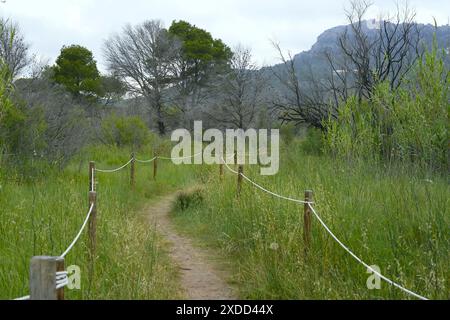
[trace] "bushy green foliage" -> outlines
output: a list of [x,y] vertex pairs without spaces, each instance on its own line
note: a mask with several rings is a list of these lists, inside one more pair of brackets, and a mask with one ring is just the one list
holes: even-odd
[[202,204],[204,200],[204,196],[202,190],[200,189],[194,189],[196,190],[180,192],[177,197],[175,207],[177,210],[184,211],[188,209],[193,207],[197,207]]
[[12,89],[12,83],[9,70],[7,66],[0,60],[0,125],[2,122],[2,120],[5,115],[13,106],[10,96]]
[[406,85],[396,90],[391,89],[387,83],[378,84],[371,99],[359,101],[356,97],[352,97],[340,108],[338,120],[330,120],[327,125],[327,132],[325,137],[327,150],[332,153],[343,157],[381,160],[386,161],[405,161],[435,170],[446,170],[447,166],[448,136],[448,121],[450,80],[449,71],[445,67],[438,51],[435,47],[432,51],[427,52],[423,60],[418,63],[414,74],[408,81]]
[[225,63],[232,57],[231,49],[227,46],[219,39],[214,39],[210,33],[191,24],[185,21],[179,20],[181,21],[174,21],[169,29],[169,33],[182,41],[182,48],[184,68],[183,73],[183,77],[192,77],[197,78],[204,76],[205,72],[213,66],[221,63]]
[[40,109],[30,110],[21,104],[13,101],[14,88],[8,67],[0,62],[0,153],[4,153],[4,164],[9,160],[13,159],[16,164],[21,164],[28,162],[29,158],[35,156],[41,152],[45,145],[42,135],[46,127],[45,122],[42,118],[42,113]]
[[309,127],[306,132],[306,136],[303,140],[301,144],[302,150],[307,154],[314,155],[318,155],[322,154],[324,146],[323,139],[323,133],[320,129],[313,127]]
[[75,97],[86,96],[91,97],[97,95],[102,91],[100,74],[97,68],[97,65],[92,53],[88,49],[78,45],[67,46],[63,47],[59,56],[53,69],[54,75],[54,81],[62,85]]
[[281,140],[284,144],[289,145],[294,139],[298,131],[296,126],[292,123],[288,123],[288,124],[281,125],[279,131],[280,129],[280,136]]
[[141,118],[134,116],[129,117],[127,116],[120,116],[113,114],[102,121],[102,128],[103,136],[106,143],[118,146],[132,146],[138,148],[149,142],[155,138],[150,132],[146,125]]

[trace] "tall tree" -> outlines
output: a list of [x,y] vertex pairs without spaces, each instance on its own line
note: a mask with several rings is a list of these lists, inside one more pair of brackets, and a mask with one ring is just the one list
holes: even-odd
[[194,107],[200,104],[207,95],[207,89],[210,83],[211,78],[216,74],[225,70],[232,55],[231,49],[227,46],[219,39],[214,39],[210,33],[187,22],[181,20],[179,21],[174,21],[169,29],[169,33],[180,41],[182,45],[182,53],[177,61],[177,84],[176,82],[177,94],[175,104],[183,113],[186,121],[190,122],[186,113]]
[[91,51],[84,47],[77,45],[67,46],[63,47],[59,56],[56,61],[56,64],[53,68],[53,78],[55,82],[62,85],[77,99],[84,97],[91,98],[97,96],[101,93],[101,80],[99,71],[98,71],[96,62]]
[[262,107],[264,103],[262,94],[267,88],[267,83],[265,77],[258,69],[252,58],[251,50],[240,45],[233,50],[233,54],[230,64],[230,70],[226,73],[220,76],[215,95],[216,104],[209,113],[209,117],[214,120],[219,124],[239,129],[247,129],[254,124],[258,111],[258,107]]
[[101,76],[101,95],[103,99],[103,105],[110,105],[115,103],[121,100],[121,99],[126,93],[127,88],[120,78],[112,74],[112,75]]
[[372,3],[366,0],[352,0],[346,14],[349,25],[338,40],[341,56],[345,58],[346,65],[342,66],[328,54],[328,59],[332,68],[338,68],[347,72],[354,73],[356,92],[359,98],[370,98],[377,83],[388,82],[391,89],[395,89],[399,87],[415,63],[424,53],[423,47],[420,41],[421,37],[418,25],[415,21],[416,13],[406,4],[402,7],[398,6],[393,15],[389,14],[372,26],[366,19],[367,12]]
[[312,72],[308,78],[304,73],[300,82],[299,71],[292,57],[284,57],[278,45],[275,45],[285,66],[281,72],[275,70],[275,74],[286,93],[284,97],[274,102],[274,107],[283,121],[298,123],[306,123],[321,129],[325,131],[324,120],[338,117],[338,109],[340,105],[353,95],[357,95],[360,101],[364,99],[370,99],[375,88],[382,82],[388,82],[391,90],[399,88],[417,60],[423,55],[423,50],[420,40],[420,31],[415,20],[415,13],[406,5],[402,7],[398,6],[395,13],[387,16],[375,24],[368,22],[365,18],[371,3],[366,0],[352,0],[346,14],[349,24],[337,40],[338,52],[325,51],[323,53],[329,66],[330,76],[326,79],[318,79]]
[[0,59],[2,59],[7,66],[10,74],[13,79],[18,76],[23,69],[28,65],[30,61],[28,53],[29,49],[29,45],[25,41],[23,36],[20,31],[19,26],[8,19],[0,18]]
[[323,120],[336,115],[336,107],[328,102],[328,91],[320,81],[318,81],[312,76],[300,82],[298,67],[297,69],[294,59],[291,55],[285,56],[277,43],[272,44],[278,52],[284,68],[278,69],[272,67],[272,73],[279,82],[282,89],[280,95],[276,96],[272,102],[273,108],[282,122],[291,122],[295,124],[301,124],[305,123],[312,126],[324,130]]
[[158,129],[160,134],[164,135],[166,131],[165,114],[167,106],[167,90],[174,82],[176,78],[174,64],[180,53],[180,46],[178,42],[170,36],[160,21],[153,20],[134,26],[128,25],[123,29],[122,34],[111,36],[109,40],[104,43],[104,52],[108,67],[111,72],[122,78],[127,85],[129,91],[144,97],[150,110],[156,112]]

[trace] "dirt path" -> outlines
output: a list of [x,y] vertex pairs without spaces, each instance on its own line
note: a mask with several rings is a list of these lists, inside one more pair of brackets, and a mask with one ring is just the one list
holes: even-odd
[[178,194],[179,193],[175,193],[162,198],[156,203],[147,209],[148,214],[150,221],[169,243],[170,247],[169,253],[172,260],[180,269],[181,277],[181,284],[185,292],[185,298],[192,300],[229,300],[235,298],[232,288],[223,280],[227,277],[225,272],[217,268],[212,261],[215,257],[211,253],[206,250],[193,245],[192,240],[177,233],[173,224],[169,216],[173,204]]

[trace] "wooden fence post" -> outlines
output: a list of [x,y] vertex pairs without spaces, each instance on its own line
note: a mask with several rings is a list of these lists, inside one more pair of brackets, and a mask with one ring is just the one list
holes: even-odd
[[95,162],[91,161],[90,163],[89,161],[89,191],[95,191]]
[[305,195],[304,214],[304,228],[303,235],[305,246],[305,252],[308,252],[311,242],[311,216],[312,214],[311,209],[308,203],[313,201],[313,191],[309,190],[307,190],[306,192],[305,190]]
[[223,178],[224,172],[224,164],[221,163],[219,166],[219,174],[221,179]]
[[62,258],[45,256],[36,256],[31,259],[30,270],[30,300],[57,300],[64,296],[56,288],[56,273],[61,267],[61,259],[64,266],[64,259]]
[[156,152],[154,156],[156,157],[153,163],[153,179],[156,181],[158,166],[158,158]]
[[135,155],[134,151],[131,155],[132,161],[131,160],[130,173],[130,183],[132,188],[134,189],[135,185]]
[[[65,263],[64,258],[58,257],[56,261],[57,272],[61,272],[65,271]],[[63,300],[65,299],[64,294],[64,287],[63,287],[57,290],[57,300]]]
[[239,197],[241,193],[242,187],[243,178],[242,174],[244,174],[244,167],[243,165],[239,165],[238,172],[237,190],[237,196]]
[[93,204],[93,208],[89,219],[88,229],[89,243],[88,249],[89,247],[90,274],[93,274],[94,267],[95,263],[96,249],[96,236],[97,214],[97,199],[96,192],[92,190],[89,194],[89,209]]

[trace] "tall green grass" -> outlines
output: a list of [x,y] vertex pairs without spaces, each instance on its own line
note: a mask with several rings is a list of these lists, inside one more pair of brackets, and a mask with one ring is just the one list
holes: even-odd
[[[189,184],[196,178],[196,170],[189,167],[176,166],[169,162],[160,161],[157,181],[152,181],[152,164],[144,165],[136,163],[136,188],[133,192],[130,187],[129,167],[120,172],[112,174],[97,174],[98,219],[97,226],[97,241],[98,245],[94,276],[91,282],[88,276],[87,236],[85,232],[77,244],[65,259],[66,266],[77,265],[81,267],[82,276],[81,291],[66,290],[66,298],[71,299],[169,299],[179,297],[179,289],[176,281],[176,272],[167,259],[164,247],[155,229],[146,222],[144,206],[161,195]],[[68,168],[61,172],[48,170],[46,177],[35,177],[27,179],[17,179],[3,168],[0,183],[0,299],[12,299],[28,294],[29,263],[32,256],[41,255],[60,255],[72,241],[85,219],[88,208],[88,160],[95,160],[98,168],[115,168],[129,160],[130,150],[105,147],[95,147],[84,151],[81,156],[74,160]],[[139,159],[152,158],[152,154],[138,153]]]
[[[407,167],[385,168],[365,162],[340,162],[323,155],[305,155],[299,143],[289,145],[282,154],[279,174],[271,177],[260,176],[258,167],[246,167],[246,174],[259,183],[280,194],[303,199],[305,189],[314,189],[315,207],[325,222],[345,244],[370,265],[378,265],[385,276],[420,294],[432,299],[450,299],[450,239],[449,235],[450,219],[450,190],[445,178],[415,171]],[[366,283],[369,276],[366,269],[349,255],[326,233],[317,220],[313,219],[312,244],[309,254],[305,257],[302,237],[303,219],[303,206],[275,198],[246,183],[240,198],[236,198],[236,177],[228,173],[222,182],[215,171],[211,175],[203,191],[203,203],[179,208],[173,214],[180,229],[195,236],[203,243],[210,244],[221,251],[222,255],[231,267],[233,281],[239,289],[241,298],[262,299],[408,299],[413,298],[384,282],[379,290],[368,290]]]

